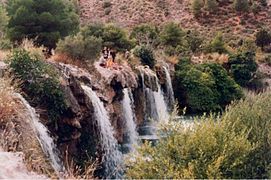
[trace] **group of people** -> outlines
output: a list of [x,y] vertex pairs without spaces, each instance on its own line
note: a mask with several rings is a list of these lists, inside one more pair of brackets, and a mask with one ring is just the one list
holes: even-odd
[[103,56],[103,60],[104,60],[101,65],[106,67],[107,68],[112,67],[112,66],[115,62],[116,55],[116,51],[112,49],[105,47],[104,48],[102,51]]

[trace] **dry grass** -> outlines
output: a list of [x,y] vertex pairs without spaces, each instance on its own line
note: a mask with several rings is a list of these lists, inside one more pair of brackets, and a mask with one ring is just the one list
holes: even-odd
[[21,48],[26,50],[26,51],[30,52],[31,55],[40,59],[45,59],[44,51],[45,53],[46,51],[46,49],[42,46],[39,47],[34,45],[34,44],[33,40],[25,39],[24,39],[21,44],[20,46]]
[[71,64],[77,66],[81,68],[85,68],[86,66],[84,62],[79,60],[76,60],[72,58],[66,54],[62,53],[56,53],[55,55],[51,56],[49,60],[51,61],[67,64]]
[[8,51],[6,51],[0,50],[0,61],[4,61],[8,56],[10,52]]

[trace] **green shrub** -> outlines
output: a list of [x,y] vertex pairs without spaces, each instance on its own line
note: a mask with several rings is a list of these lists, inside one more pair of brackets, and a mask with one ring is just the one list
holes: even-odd
[[238,53],[230,56],[229,59],[228,65],[230,74],[231,74],[237,83],[242,86],[248,86],[250,82],[253,78],[257,70],[258,66],[256,62],[255,61],[255,53],[253,52],[245,52],[241,53]]
[[158,28],[154,26],[146,24],[142,24],[142,25],[135,26],[132,31],[130,37],[136,39],[138,44],[141,45],[152,45],[154,46],[158,44],[158,34],[159,36]]
[[159,144],[153,147],[148,144],[144,144],[139,150],[139,154],[135,157],[133,162],[128,163],[128,169],[126,174],[128,178],[139,179],[218,179],[237,178],[241,167],[244,166],[249,154],[254,148],[252,144],[247,139],[247,134],[245,130],[241,133],[236,133],[233,131],[227,131],[225,122],[215,122],[216,118],[203,119],[199,124],[195,124],[192,129],[187,129],[175,122],[164,129],[163,134],[166,134],[166,138],[161,138]]
[[180,29],[179,25],[172,22],[170,23],[169,23],[164,26],[160,36],[161,41],[163,45],[167,46],[171,46],[175,48],[179,45],[181,44],[182,39],[184,36],[185,35],[181,28]]
[[182,61],[176,68],[176,77],[174,85],[175,93],[179,101],[180,105],[184,107],[188,107],[188,111],[195,112],[205,112],[222,110],[227,105],[232,101],[236,99],[239,99],[243,96],[241,88],[235,82],[232,78],[228,76],[227,72],[221,65],[215,64],[211,64],[193,65],[186,61]]
[[147,65],[151,68],[153,68],[156,62],[152,49],[148,46],[143,45],[141,46],[137,46],[134,50],[134,54],[138,57],[139,57],[142,63],[142,64]]
[[85,60],[93,60],[97,58],[102,49],[102,39],[92,36],[85,37],[85,39],[79,32],[77,35],[73,36],[69,36],[64,39],[65,40],[60,40],[59,43],[58,42],[56,51],[64,53],[68,55],[74,59]]
[[209,46],[209,52],[217,52],[221,54],[223,53],[227,53],[227,50],[225,46],[225,42],[224,44],[222,33],[219,32],[211,42]]
[[271,91],[256,96],[250,95],[244,100],[230,106],[220,119],[213,117],[203,118],[198,122],[194,124],[192,128],[186,128],[177,122],[173,122],[162,129],[162,134],[164,135],[154,147],[149,144],[145,144],[138,150],[139,154],[135,155],[132,161],[127,161],[128,169],[126,174],[127,178],[144,179],[270,179],[271,155]]
[[256,38],[255,42],[257,46],[261,47],[262,51],[263,50],[265,49],[263,48],[271,43],[271,35],[267,30],[263,29],[262,29],[256,33]]
[[79,17],[75,12],[74,8],[71,8],[71,4],[63,0],[18,0],[12,0],[7,2],[7,9],[10,19],[8,23],[8,35],[12,42],[21,42],[25,38],[33,39],[37,45],[43,45],[48,48],[51,49],[56,47],[56,44],[60,38],[67,36],[72,33],[78,29],[79,21]]
[[202,0],[193,0],[192,3],[191,7],[192,5],[192,10],[195,17],[198,17],[200,15],[201,11],[202,7],[203,9],[204,3]]
[[27,94],[33,103],[38,105],[41,107],[45,107],[48,111],[48,116],[51,121],[58,120],[62,114],[64,114],[66,110],[66,105],[64,97],[64,94],[61,89],[59,80],[58,75],[52,66],[48,65],[44,61],[39,59],[36,57],[30,55],[30,53],[24,50],[15,50],[9,59],[11,69],[14,74],[16,78],[20,79],[22,82],[22,88]]
[[102,25],[104,24],[92,24],[83,28],[82,33],[83,37],[86,38],[92,36],[102,39],[102,43],[104,47],[105,46],[115,49],[119,51],[124,51],[127,49],[131,49],[133,46],[134,45],[132,41],[131,42],[127,36],[127,35],[126,31],[114,25],[110,24]]
[[185,39],[188,47],[191,52],[194,53],[198,51],[198,49],[199,51],[203,42],[202,36],[201,38],[199,34],[199,33],[195,31],[189,31],[186,36]]
[[258,179],[269,179],[271,176],[270,172],[271,164],[271,111],[271,92],[269,91],[262,94],[257,95],[249,94],[246,100],[240,102],[228,109],[223,118],[228,127],[226,128],[230,131],[234,130],[237,134],[241,132],[245,129],[249,130],[248,133],[248,140],[257,146],[251,151],[247,160],[242,168],[242,176],[239,178]]
[[233,8],[238,12],[248,12],[249,10],[249,5],[248,0],[234,0],[233,4]]

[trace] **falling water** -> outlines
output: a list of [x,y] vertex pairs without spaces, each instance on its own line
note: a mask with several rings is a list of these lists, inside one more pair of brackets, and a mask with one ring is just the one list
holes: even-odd
[[134,101],[132,95],[132,93],[130,89],[127,88],[123,90],[124,96],[124,98],[122,102],[123,112],[123,116],[125,120],[127,133],[126,132],[128,140],[129,151],[132,152],[134,151],[134,148],[137,144],[138,138],[138,134],[136,130],[136,119],[135,114],[133,108]]
[[164,70],[166,75],[166,94],[168,106],[169,111],[170,109],[171,111],[174,105],[174,93],[172,83],[171,77],[169,71],[167,67],[163,67]]
[[52,166],[57,173],[64,171],[64,167],[57,153],[56,154],[57,150],[56,145],[55,145],[53,140],[50,136],[48,130],[39,120],[38,114],[36,113],[34,108],[32,108],[29,104],[23,97],[23,96],[17,93],[16,92],[15,96],[18,97],[27,109],[32,121],[31,124],[32,127],[35,131],[37,135],[37,138],[44,152],[49,158]]
[[142,81],[142,87],[145,101],[144,108],[144,121],[143,125],[139,128],[140,138],[143,140],[147,140],[147,139],[151,140],[155,140],[158,138],[156,134],[156,124],[153,122],[158,121],[163,122],[167,122],[167,121],[169,117],[167,109],[167,106],[165,102],[163,94],[161,90],[161,87],[158,81],[158,77],[155,77],[155,82],[158,87],[158,92],[156,92],[145,86],[145,78],[150,81],[151,80],[151,76],[157,76],[153,74],[148,74],[151,72],[144,72],[147,70],[139,68],[140,72]]
[[161,87],[158,81],[158,79],[156,76],[156,83],[158,87],[158,92],[154,92],[155,104],[158,114],[158,118],[159,118],[158,120],[162,122],[167,122],[169,118],[169,116],[166,103],[162,92],[161,89]]
[[98,124],[100,140],[101,147],[104,153],[103,160],[103,161],[105,165],[105,170],[106,178],[120,178],[121,176],[122,162],[122,155],[120,151],[118,149],[118,144],[116,139],[114,136],[114,131],[112,126],[111,125],[108,114],[102,102],[97,95],[90,87],[83,85],[82,86],[82,87],[86,94],[92,102],[94,108],[94,112],[97,123]]

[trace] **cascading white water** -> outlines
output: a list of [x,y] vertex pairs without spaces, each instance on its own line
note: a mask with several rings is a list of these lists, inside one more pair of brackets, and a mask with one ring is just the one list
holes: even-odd
[[167,67],[163,67],[164,70],[166,75],[166,94],[168,106],[168,108],[170,111],[173,107],[175,102],[174,97],[174,93],[172,83],[171,77],[169,71]]
[[122,164],[122,155],[120,151],[118,149],[118,144],[116,139],[114,136],[114,130],[110,123],[109,116],[104,106],[104,105],[97,95],[90,87],[83,85],[82,86],[82,87],[84,91],[91,101],[93,105],[94,111],[95,116],[99,130],[98,129],[99,135],[101,148],[104,153],[103,157],[103,161],[105,165],[105,170],[106,178],[120,178],[121,176]]
[[[142,82],[143,86],[143,90],[145,97],[145,109],[143,109],[147,112],[146,115],[150,117],[147,117],[158,121],[168,121],[166,120],[170,117],[169,116],[166,103],[161,88],[160,84],[159,84],[157,76],[155,74],[155,82],[158,88],[158,92],[156,92],[146,87],[144,83],[145,75],[144,71],[143,69],[139,69],[141,73]],[[149,75],[147,73],[147,79],[149,80],[151,79]]]
[[162,92],[161,87],[158,81],[158,79],[156,76],[156,83],[158,87],[158,92],[152,92],[154,93],[155,103],[156,108],[158,113],[158,118],[159,118],[158,120],[162,122],[167,122],[169,118],[169,115],[166,103]]
[[57,173],[64,171],[64,167],[58,155],[56,146],[53,140],[50,136],[48,130],[39,120],[38,114],[36,113],[35,109],[31,107],[29,103],[25,100],[21,94],[15,93],[15,96],[19,99],[20,99],[22,103],[23,103],[27,110],[31,119],[31,125],[37,135],[37,138],[45,154],[50,160],[50,162],[52,166]]
[[124,96],[124,98],[122,102],[123,112],[123,116],[125,120],[126,130],[127,131],[126,133],[128,137],[129,149],[130,152],[132,152],[136,149],[134,149],[137,144],[138,138],[138,134],[136,128],[136,119],[135,114],[133,108],[134,101],[133,100],[132,93],[130,89],[127,88],[123,90]]

